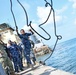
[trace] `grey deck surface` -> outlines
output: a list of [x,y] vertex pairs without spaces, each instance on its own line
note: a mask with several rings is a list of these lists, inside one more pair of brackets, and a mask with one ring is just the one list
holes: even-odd
[[18,75],[75,75],[68,72],[65,72],[61,70],[56,69],[52,67],[41,65],[37,64],[36,67],[35,65],[33,70],[30,68],[26,69],[28,68],[25,68],[24,71],[18,73]]

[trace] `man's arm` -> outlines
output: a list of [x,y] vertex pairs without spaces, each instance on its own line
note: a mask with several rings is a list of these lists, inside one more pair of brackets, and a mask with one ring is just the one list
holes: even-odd
[[16,28],[17,35],[18,35],[20,39],[21,37],[21,36],[18,31],[18,28]]
[[34,34],[34,32],[30,29],[28,30],[32,33],[25,33],[28,35],[26,36],[30,36]]
[[18,29],[17,27],[16,30],[17,34],[19,34]]

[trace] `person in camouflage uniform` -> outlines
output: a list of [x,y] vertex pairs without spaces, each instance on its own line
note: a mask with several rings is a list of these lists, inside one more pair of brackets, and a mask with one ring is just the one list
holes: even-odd
[[[1,34],[0,36],[0,62],[2,65],[2,66],[6,73],[8,75],[14,75],[14,71],[13,66],[11,61],[7,55],[7,53],[6,53],[4,44],[1,40]],[[10,74],[8,74],[8,73],[9,73]]]

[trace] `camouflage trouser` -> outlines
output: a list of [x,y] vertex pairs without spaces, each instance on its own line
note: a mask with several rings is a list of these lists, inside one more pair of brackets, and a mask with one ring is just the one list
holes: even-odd
[[4,67],[4,69],[7,74],[7,67],[9,69],[10,73],[14,73],[14,71],[12,63],[8,57],[0,57],[0,64],[1,62],[3,69]]
[[1,62],[0,64],[0,75],[6,75],[6,74],[3,68]]
[[[6,73],[7,73],[7,66],[9,68],[10,72],[10,73],[14,73],[14,71],[13,66],[11,61],[7,55],[6,50],[5,52],[4,47],[1,43],[0,46],[0,62],[2,65],[2,66]],[[13,75],[15,74],[10,74]]]
[[14,71],[13,66],[11,61],[7,55],[8,54],[5,54],[1,56],[0,59],[0,64],[1,62],[3,69],[4,67],[4,69],[7,74],[7,67],[9,69],[10,73],[14,73]]

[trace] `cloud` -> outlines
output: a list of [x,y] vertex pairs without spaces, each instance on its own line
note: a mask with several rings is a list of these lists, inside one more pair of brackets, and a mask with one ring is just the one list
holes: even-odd
[[76,8],[76,0],[68,0],[73,3],[72,7],[75,8]]
[[[47,7],[42,7],[38,6],[37,9],[37,16],[39,17],[38,21],[39,22],[36,21],[35,20],[33,24],[32,22],[32,24],[33,28],[37,31],[39,31],[41,29],[37,26],[39,25],[37,24],[38,23],[40,24],[41,23],[45,21],[50,11],[50,7],[45,8]],[[63,11],[64,12],[67,8],[66,6],[61,9],[59,10],[56,10],[55,14],[55,18],[56,22],[61,22],[63,18],[64,18],[66,17],[61,15]],[[47,23],[48,24],[52,23],[51,24],[54,22],[53,21],[53,12],[52,12],[50,17]],[[25,29],[27,31],[31,28],[26,26],[28,25],[24,25],[23,29]],[[35,22],[38,22],[37,23],[36,23]]]
[[[39,28],[37,23],[39,23],[39,24],[45,21],[50,11],[50,7],[41,7],[39,6],[37,7],[37,16],[38,16],[38,20],[34,21],[34,23],[32,23],[32,25],[35,30],[38,31],[39,33],[42,32],[42,35],[46,34]],[[63,7],[61,9],[58,10],[55,10],[56,12],[55,12],[55,20],[56,20],[56,22],[58,22],[58,23],[62,22],[64,18],[66,18],[66,16],[62,15],[63,12],[67,9],[67,6]],[[47,24],[52,24],[53,23],[53,12],[51,13],[51,15],[48,21]],[[30,27],[28,27],[26,25],[22,28],[26,30],[29,30]],[[49,30],[48,31],[46,27],[44,29],[46,29],[47,31],[50,32]],[[53,27],[51,27],[53,31]],[[46,35],[47,37],[49,37]],[[50,25],[53,26],[53,25]],[[38,22],[37,22],[38,21]],[[37,22],[37,23],[36,22]],[[51,31],[52,32],[52,31]]]
[[[37,14],[39,18],[39,23],[40,23],[44,22],[47,18],[50,11],[50,7],[37,7]],[[62,9],[58,10],[56,10],[55,14],[55,18],[56,22],[60,22],[62,19],[62,15],[60,15],[60,13],[65,11],[67,8],[68,7],[63,7]],[[53,12],[52,12],[50,17],[47,23],[48,24],[53,23]]]
[[68,6],[65,6],[63,7],[59,10],[56,9],[56,13],[58,14],[62,14],[63,12],[67,10]]
[[[38,27],[39,28],[37,24],[33,23],[32,22],[32,27],[37,31],[38,31]],[[27,31],[30,29],[30,25],[29,27],[26,25],[24,25],[23,29]]]

